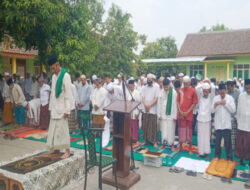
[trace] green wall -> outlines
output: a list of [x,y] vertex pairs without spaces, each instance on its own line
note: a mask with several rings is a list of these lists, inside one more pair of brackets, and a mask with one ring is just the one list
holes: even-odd
[[34,59],[26,59],[26,72],[31,74],[31,77],[33,75],[35,71],[34,66]]

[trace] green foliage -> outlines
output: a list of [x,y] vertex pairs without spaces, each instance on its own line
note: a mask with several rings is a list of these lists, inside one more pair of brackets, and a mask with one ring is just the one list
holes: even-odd
[[178,51],[176,43],[174,38],[170,36],[166,37],[164,37],[156,40],[156,42],[153,42],[147,43],[141,53],[141,57],[142,59],[153,58],[171,58],[176,57],[176,55]]
[[228,30],[230,29],[223,24],[215,24],[217,25],[213,25],[211,28],[207,28],[204,26],[202,27],[199,32],[208,32],[219,31],[223,31]]
[[2,0],[0,3],[0,21],[1,25],[0,30],[0,42],[7,38],[10,40],[4,40],[11,44],[12,42],[19,47],[23,47],[28,50],[33,49],[39,49],[39,59],[40,63],[47,63],[47,57],[51,54],[58,54],[61,62],[72,72],[88,67],[91,62],[93,61],[98,50],[95,34],[92,29],[96,27],[102,17],[103,11],[100,7],[100,3],[93,0],[42,0]]
[[117,75],[117,74],[121,72],[128,76],[135,74],[135,70],[136,66],[133,61],[137,58],[134,52],[137,48],[139,40],[143,39],[143,36],[139,36],[133,29],[133,27],[129,20],[131,17],[131,15],[127,13],[123,13],[123,11],[116,5],[112,4],[112,6],[109,11],[109,15],[107,19],[104,24],[103,34],[99,36],[99,51],[93,64],[94,65],[91,69],[91,72],[99,74],[101,76],[108,74],[113,77]]

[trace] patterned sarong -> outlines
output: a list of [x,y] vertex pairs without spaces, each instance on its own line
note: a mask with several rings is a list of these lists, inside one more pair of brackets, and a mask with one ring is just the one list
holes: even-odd
[[143,138],[144,140],[149,142],[152,143],[156,143],[157,141],[157,115],[155,114],[143,113],[142,118],[142,124],[143,134]]
[[73,111],[72,109],[68,118],[69,131],[72,132],[76,129],[76,123],[77,125],[76,116],[76,110],[74,109]]
[[44,129],[48,129],[50,120],[49,104],[48,104],[44,106],[40,105],[40,128]]
[[178,119],[178,131],[179,141],[180,143],[189,142],[191,145],[192,143],[192,121],[189,121],[185,119]]
[[236,118],[232,116],[231,119],[231,123],[232,127],[231,134],[232,148],[234,151],[235,147],[235,143],[237,132],[237,122]]
[[77,111],[78,117],[77,116],[78,120],[78,123],[80,128],[88,129],[90,126],[90,111],[88,110],[79,110]]

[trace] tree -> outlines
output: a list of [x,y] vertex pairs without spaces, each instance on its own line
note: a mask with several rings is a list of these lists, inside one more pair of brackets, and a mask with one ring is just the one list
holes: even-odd
[[0,25],[0,41],[11,46],[13,43],[19,47],[23,47],[27,50],[34,49],[39,49],[39,59],[41,63],[46,63],[48,55],[53,54],[59,55],[59,60],[63,62],[66,67],[72,72],[78,70],[89,67],[89,65],[94,59],[98,51],[96,34],[95,33],[98,28],[103,12],[103,10],[100,2],[96,0],[37,0],[33,1],[27,0],[2,0],[0,3]]
[[135,65],[134,61],[136,58],[135,51],[138,45],[138,41],[144,37],[138,35],[138,33],[133,30],[133,26],[130,22],[131,15],[127,13],[123,13],[123,12],[117,5],[113,4],[110,9],[108,17],[104,23],[103,35],[101,37],[99,43],[99,51],[93,63],[94,67],[91,68],[93,73],[97,73],[102,76],[108,74],[113,77],[117,75],[118,73],[122,72],[128,76],[135,74]]
[[140,55],[142,59],[153,58],[167,58],[176,57],[176,55],[178,51],[176,43],[174,38],[170,36],[166,37],[163,37],[159,39],[155,40],[157,41],[155,42],[146,43],[146,44]]
[[208,32],[219,31],[223,31],[228,30],[230,29],[223,24],[217,24],[215,25],[214,25],[209,29],[204,26],[201,28],[199,32]]

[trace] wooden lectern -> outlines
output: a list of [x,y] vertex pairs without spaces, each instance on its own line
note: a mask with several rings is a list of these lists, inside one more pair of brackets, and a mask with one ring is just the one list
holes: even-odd
[[[130,101],[123,101],[117,100],[107,106],[104,110],[113,112],[113,155],[117,160],[117,175],[118,187],[121,189],[127,190],[138,181],[140,180],[140,175],[134,172],[130,172],[130,152],[131,146],[130,148],[131,135],[130,120],[132,111],[137,108],[140,102]],[[103,176],[102,181],[106,184],[115,186],[115,179],[112,171]]]

